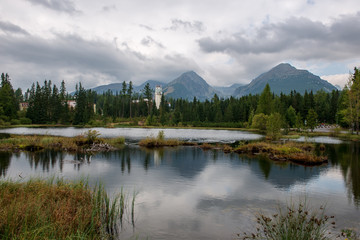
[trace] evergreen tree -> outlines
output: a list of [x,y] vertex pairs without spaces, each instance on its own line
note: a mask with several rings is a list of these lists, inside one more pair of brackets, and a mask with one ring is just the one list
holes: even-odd
[[149,101],[147,102],[148,110],[148,115],[150,115],[152,100],[152,88],[151,90],[150,85],[151,84],[147,83],[144,88],[143,91],[145,98]]
[[312,133],[317,124],[317,117],[318,119],[317,113],[313,110],[315,109],[310,109],[307,116],[307,127],[311,129]]
[[75,95],[76,105],[75,109],[74,122],[72,122],[76,125],[84,124],[87,123],[86,108],[86,92],[81,83],[77,84],[76,85],[76,90]]
[[272,111],[273,107],[272,103],[273,101],[273,99],[271,91],[269,84],[266,84],[266,85],[262,93],[261,93],[256,113],[262,113],[266,115],[270,115]]
[[299,132],[300,130],[303,126],[303,122],[302,117],[299,111],[296,116],[295,124],[295,128],[296,127]]
[[295,126],[296,118],[296,114],[295,109],[291,106],[287,109],[286,114],[286,120],[288,124],[290,127],[294,127]]
[[130,118],[132,118],[132,100],[133,88],[132,81],[130,81],[129,84],[127,91],[127,95],[129,99],[129,103],[130,107],[129,110],[130,108]]
[[354,73],[351,78],[350,77],[347,86],[349,90],[347,91],[348,95],[348,99],[347,118],[349,123],[353,130],[355,130],[358,135],[359,133],[360,109],[360,73],[359,69],[355,68]]
[[2,73],[1,76],[0,98],[0,106],[4,115],[1,117],[7,120],[11,120],[12,119],[17,118],[17,112],[19,109],[19,103],[15,96],[15,94],[13,88],[11,84],[9,75],[6,73],[7,74]]
[[120,116],[124,117],[125,115],[125,105],[126,95],[127,89],[127,85],[125,81],[123,81],[122,86],[121,94],[122,98],[121,96],[122,100],[122,115]]

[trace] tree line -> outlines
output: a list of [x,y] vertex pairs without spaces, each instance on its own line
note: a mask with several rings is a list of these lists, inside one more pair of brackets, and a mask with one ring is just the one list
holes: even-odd
[[[92,125],[126,121],[136,124],[143,122],[142,124],[154,126],[192,126],[215,127],[251,127],[265,130],[269,119],[281,123],[281,128],[298,128],[306,126],[312,129],[317,123],[338,124],[344,127],[349,127],[358,132],[360,117],[360,72],[356,67],[354,73],[350,76],[347,84],[343,91],[334,90],[329,93],[321,90],[315,93],[311,91],[300,94],[294,90],[287,94],[275,95],[267,84],[261,94],[243,96],[239,98],[220,98],[215,94],[211,100],[199,101],[195,96],[193,100],[181,99],[167,99],[163,95],[159,110],[153,102],[153,91],[148,83],[140,93],[134,92],[132,82],[123,82],[121,91],[117,92],[109,91],[99,94],[91,90],[85,90],[81,83],[77,84],[75,94],[67,94],[64,80],[59,88],[50,81],[44,81],[43,85],[35,83],[22,95],[21,89],[13,90],[8,74],[1,74],[0,103],[0,125],[8,122],[12,123],[55,124]],[[27,111],[19,111],[19,103],[24,101],[28,103]],[[73,99],[76,103],[76,108],[70,108],[68,101]]]

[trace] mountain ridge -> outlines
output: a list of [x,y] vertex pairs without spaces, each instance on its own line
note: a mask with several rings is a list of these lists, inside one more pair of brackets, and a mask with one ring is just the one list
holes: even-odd
[[278,94],[282,93],[287,94],[294,90],[302,94],[306,91],[311,91],[316,92],[322,89],[327,92],[331,92],[333,90],[337,90],[335,86],[315,75],[306,70],[300,70],[287,63],[281,63],[273,68],[266,72],[261,74],[246,85],[238,88],[234,91],[234,96],[239,97],[250,94],[257,94],[262,92],[262,91],[268,82],[272,92]]
[[[303,94],[306,90],[315,92],[321,89],[327,92],[338,89],[335,86],[306,70],[297,69],[288,63],[282,63],[261,74],[249,83],[245,84],[236,83],[228,87],[211,86],[200,76],[196,72],[192,71],[185,72],[178,77],[167,83],[155,80],[148,80],[140,85],[134,87],[134,92],[141,93],[147,83],[149,83],[152,90],[158,85],[162,86],[165,97],[180,98],[191,100],[195,97],[199,100],[211,99],[216,94],[220,97],[231,97],[229,96],[239,97],[250,94],[258,94],[262,92],[266,84],[269,83],[272,92],[276,94],[282,93],[287,94],[294,90]],[[109,90],[113,92],[120,92],[122,88],[122,83],[114,83],[100,86],[91,89],[99,94]]]

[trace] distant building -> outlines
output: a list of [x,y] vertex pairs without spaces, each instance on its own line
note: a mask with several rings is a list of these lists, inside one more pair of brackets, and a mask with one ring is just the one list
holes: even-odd
[[162,95],[162,90],[161,86],[156,86],[155,91],[155,100],[156,108],[159,109],[160,107]]
[[29,103],[27,102],[21,102],[19,105],[19,107],[20,111],[27,110],[29,106]]
[[[67,100],[67,102],[69,109],[75,109],[76,107],[76,100]],[[95,114],[96,112],[96,104],[93,104],[93,110]]]
[[76,101],[74,100],[67,100],[67,102],[69,109],[72,109],[70,108],[75,109],[76,105]]

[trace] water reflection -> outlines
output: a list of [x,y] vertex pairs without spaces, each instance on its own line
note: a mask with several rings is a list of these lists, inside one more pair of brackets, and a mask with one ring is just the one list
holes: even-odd
[[[20,173],[23,177],[40,174],[47,176],[58,174],[67,178],[76,178],[87,175],[91,181],[102,181],[110,191],[117,192],[123,187],[131,192],[135,189],[139,192],[135,230],[154,239],[215,239],[232,238],[228,234],[239,232],[241,228],[251,227],[252,209],[272,209],[279,201],[287,201],[290,197],[307,193],[313,198],[318,198],[321,203],[328,198],[332,206],[330,210],[343,221],[357,222],[358,214],[360,184],[359,143],[327,145],[330,164],[325,166],[307,167],[292,164],[276,163],[260,157],[251,158],[233,153],[228,154],[215,150],[204,151],[196,147],[165,148],[153,150],[132,146],[127,146],[119,151],[100,153],[93,155],[64,153],[52,151],[12,153],[0,153],[0,176],[17,178]],[[134,232],[123,230],[125,235],[131,236]],[[348,199],[354,201],[349,203]]]
[[328,151],[329,157],[332,164],[340,167],[345,184],[346,183],[348,191],[348,197],[353,200],[356,206],[360,207],[360,153],[359,155],[360,149],[360,145],[359,141],[354,143],[348,144],[333,145]]
[[9,152],[0,152],[0,177],[5,177],[7,172],[8,167],[9,168],[11,160],[13,154]]

